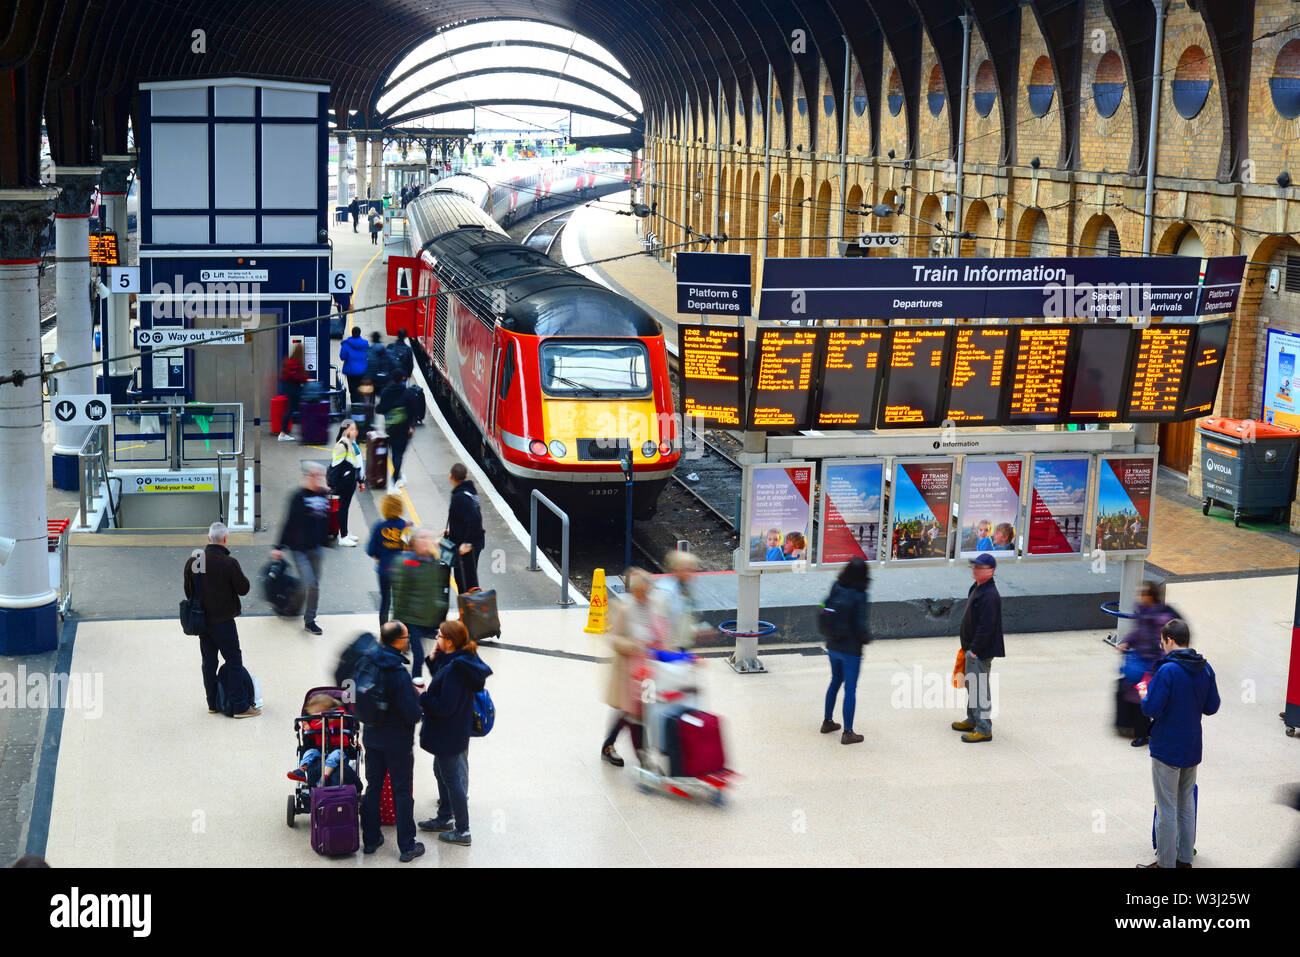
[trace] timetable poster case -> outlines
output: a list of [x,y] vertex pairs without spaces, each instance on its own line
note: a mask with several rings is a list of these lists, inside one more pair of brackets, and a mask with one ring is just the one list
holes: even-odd
[[952,536],[952,490],[956,462],[954,458],[927,457],[914,459],[895,459],[892,463],[892,502],[888,559],[898,561],[918,562],[929,561],[947,561]]
[[957,557],[968,560],[986,552],[1000,559],[1014,559],[1017,554],[1017,542],[1022,533],[1022,493],[1025,482],[1025,458],[1021,456],[967,456],[963,459],[960,485]]
[[737,428],[743,427],[745,380],[745,344],[743,327],[722,325],[678,324],[679,388],[683,417],[696,416],[703,424]]
[[1087,529],[1089,488],[1094,458],[1088,454],[1043,454],[1033,456],[1029,465],[1028,501],[1024,555],[1028,558],[1044,558],[1081,555]]
[[1266,339],[1265,373],[1262,401],[1262,420],[1268,423],[1300,429],[1300,399],[1297,395],[1296,371],[1300,354],[1300,334],[1273,329],[1268,329]]
[[812,485],[813,464],[809,462],[783,462],[747,466],[743,478],[747,491],[743,519],[746,536],[743,545],[746,568],[758,570],[806,570],[810,557]]
[[822,468],[819,538],[817,552],[818,566],[844,565],[856,557],[873,564],[883,560],[884,528],[884,484],[885,460],[880,458],[865,459],[824,460]]
[[1152,455],[1107,455],[1099,457],[1095,496],[1095,548],[1107,554],[1143,554],[1149,551],[1151,539],[1152,507],[1158,460]]

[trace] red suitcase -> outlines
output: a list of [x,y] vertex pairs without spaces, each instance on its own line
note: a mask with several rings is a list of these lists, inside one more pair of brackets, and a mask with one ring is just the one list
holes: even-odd
[[396,815],[390,775],[386,773],[381,792],[380,807],[380,817],[381,825],[391,826],[396,824]]
[[281,431],[288,408],[288,397],[284,395],[276,395],[271,398],[269,427],[272,434],[277,434]]
[[332,545],[336,544],[340,533],[339,516],[340,504],[340,500],[338,496],[330,493],[329,500],[328,529],[328,544]]
[[678,717],[678,746],[680,750],[681,776],[698,778],[725,770],[725,758],[718,716],[696,710],[689,710]]

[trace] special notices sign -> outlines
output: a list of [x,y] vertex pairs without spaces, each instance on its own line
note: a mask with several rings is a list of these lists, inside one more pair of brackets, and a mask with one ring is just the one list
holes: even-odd
[[745,350],[743,328],[679,324],[679,388],[685,416],[695,416],[705,424],[740,426],[743,406]]

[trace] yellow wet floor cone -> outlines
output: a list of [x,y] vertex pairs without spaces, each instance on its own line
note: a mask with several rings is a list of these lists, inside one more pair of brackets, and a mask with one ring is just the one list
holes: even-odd
[[608,602],[605,581],[605,572],[601,567],[594,570],[592,588],[590,597],[588,619],[584,632],[594,634],[603,634],[606,630]]

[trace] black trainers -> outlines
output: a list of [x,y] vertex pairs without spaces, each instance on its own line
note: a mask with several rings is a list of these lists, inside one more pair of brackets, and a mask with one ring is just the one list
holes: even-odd
[[432,832],[444,832],[454,830],[454,823],[450,820],[441,820],[436,817],[417,822],[419,829]]
[[846,745],[860,743],[864,741],[864,736],[851,731],[845,730],[842,734],[841,739],[841,743]]
[[602,748],[601,756],[603,760],[615,767],[624,767],[625,761],[617,753],[612,746]]
[[416,842],[407,850],[400,853],[399,861],[403,863],[407,863],[424,854],[425,848],[421,842]]
[[363,853],[367,855],[372,854],[384,843],[384,838],[381,836],[378,842],[372,845],[367,844],[363,846]]
[[445,843],[455,844],[463,846],[471,846],[471,836],[469,830],[459,831],[451,830],[440,834],[438,840]]
[[319,635],[323,634],[322,629],[317,625],[315,621],[309,621],[304,623],[304,630],[305,630],[315,635]]
[[1130,747],[1139,748],[1144,747],[1148,745],[1150,740],[1149,736],[1137,737],[1130,742]]
[[841,729],[841,725],[829,719],[825,719],[822,724],[820,729],[820,733],[827,734]]

